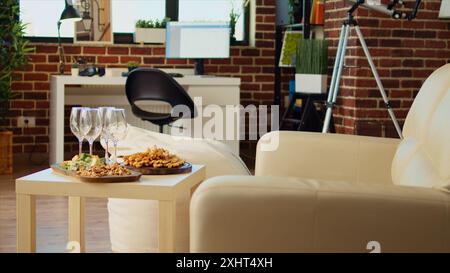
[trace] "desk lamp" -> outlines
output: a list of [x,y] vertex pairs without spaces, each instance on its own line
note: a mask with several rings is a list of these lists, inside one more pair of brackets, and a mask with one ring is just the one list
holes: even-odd
[[65,7],[57,23],[58,33],[58,45],[59,59],[60,57],[59,64],[59,72],[60,74],[64,74],[65,58],[65,56],[61,41],[60,29],[62,22],[71,21],[73,22],[82,20],[81,19],[81,17],[78,11],[73,7],[72,0],[64,0],[65,2]]

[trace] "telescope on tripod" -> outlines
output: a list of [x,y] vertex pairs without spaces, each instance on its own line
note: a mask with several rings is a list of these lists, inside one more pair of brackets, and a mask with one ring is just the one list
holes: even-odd
[[326,107],[327,108],[322,133],[328,133],[332,114],[332,109],[335,104],[338,95],[340,80],[342,74],[350,29],[350,26],[354,28],[369,64],[371,70],[376,82],[382,98],[392,121],[399,136],[402,140],[402,132],[388,99],[384,88],[366,43],[359,26],[353,14],[357,9],[361,7],[388,15],[394,19],[401,20],[413,20],[417,15],[421,0],[416,0],[414,6],[410,12],[399,11],[396,7],[399,6],[404,6],[404,2],[401,0],[392,0],[390,4],[386,5],[381,4],[379,0],[348,0],[353,4],[347,13],[347,18],[342,24],[338,46],[328,95]]
[[348,1],[370,10],[373,10],[387,15],[395,19],[404,19],[411,20],[415,18],[421,2],[421,0],[416,0],[414,7],[410,13],[403,12],[396,9],[396,6],[404,6],[404,1],[400,0],[392,0],[391,4],[385,5],[381,5],[380,1],[372,0],[363,1],[357,0],[348,0]]

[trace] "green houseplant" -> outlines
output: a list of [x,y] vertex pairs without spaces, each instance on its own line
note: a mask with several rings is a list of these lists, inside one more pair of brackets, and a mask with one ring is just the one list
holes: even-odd
[[79,65],[77,61],[75,59],[74,61],[71,65],[71,75],[74,76],[78,76],[79,74]]
[[231,42],[235,42],[236,40],[235,33],[236,29],[236,25],[240,15],[233,7],[230,12],[229,17],[230,36],[230,40]]
[[297,49],[296,64],[296,74],[295,79],[297,92],[310,93],[326,93],[327,83],[328,53],[328,44],[326,40],[300,39]]
[[161,20],[145,20],[141,19],[137,21],[135,25],[134,42],[137,43],[158,43],[160,44],[165,42],[165,31],[166,25],[171,19],[167,17]]
[[137,62],[131,61],[127,63],[128,71],[130,72],[135,69],[139,67],[139,63]]
[[15,96],[11,88],[13,72],[17,69],[27,64],[28,60],[27,54],[34,49],[28,46],[28,41],[23,37],[26,25],[19,20],[19,0],[2,0],[0,7],[0,173],[12,173],[12,133],[8,132],[6,128],[10,125],[7,118],[10,107],[10,102]]

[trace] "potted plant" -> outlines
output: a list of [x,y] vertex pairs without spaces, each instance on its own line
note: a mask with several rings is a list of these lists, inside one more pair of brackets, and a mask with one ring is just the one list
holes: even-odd
[[137,43],[165,43],[166,28],[166,24],[171,20],[167,17],[161,20],[138,20],[135,25],[134,42]]
[[139,67],[139,63],[137,62],[131,61],[127,63],[128,71],[129,72],[130,72]]
[[328,44],[326,40],[302,39],[298,43],[296,62],[296,71],[295,80],[296,92],[309,93],[327,93],[327,77],[328,55]]
[[235,32],[236,24],[240,16],[240,14],[235,11],[234,7],[233,7],[230,12],[229,16],[230,38],[230,42],[233,43],[236,41]]
[[19,1],[15,0],[2,0],[2,5],[0,5],[0,94],[0,174],[12,173],[13,158],[12,151],[12,132],[7,129],[10,125],[10,121],[7,119],[10,106],[10,102],[15,96],[11,89],[13,71],[27,64],[28,60],[27,54],[34,49],[28,46],[28,41],[24,37],[24,30],[26,25],[21,22],[19,18]]
[[74,76],[78,76],[79,74],[79,64],[75,62],[75,64],[74,62],[71,66],[71,75]]

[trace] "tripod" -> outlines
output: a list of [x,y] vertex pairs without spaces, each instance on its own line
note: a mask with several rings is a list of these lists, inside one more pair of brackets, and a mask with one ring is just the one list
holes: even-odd
[[335,105],[338,94],[341,75],[344,64],[350,27],[354,27],[362,47],[365,54],[383,100],[391,119],[400,138],[403,138],[401,129],[396,118],[386,94],[384,88],[377,71],[361,31],[357,22],[353,17],[353,13],[358,7],[360,3],[355,3],[348,12],[348,18],[343,23],[341,30],[332,77],[329,90],[326,107],[327,108],[322,132],[325,133],[329,132],[330,121],[331,119],[333,107]]

